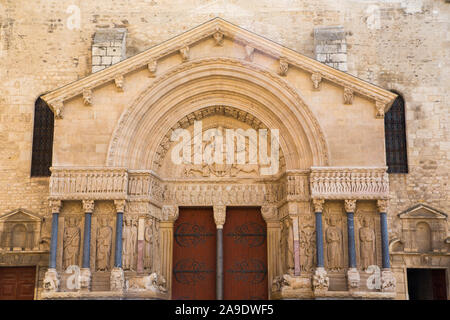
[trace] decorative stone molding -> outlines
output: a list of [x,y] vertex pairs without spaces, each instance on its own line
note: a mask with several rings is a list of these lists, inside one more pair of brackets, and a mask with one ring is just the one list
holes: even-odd
[[314,72],[313,74],[312,72],[311,78],[313,85],[314,90],[320,90],[320,86],[322,79],[322,77],[320,73]]
[[277,206],[266,205],[261,207],[261,213],[263,217],[266,222],[274,221],[278,221],[278,210]]
[[60,200],[51,200],[49,203],[51,209],[51,213],[59,213],[61,209],[62,205],[62,201]]
[[245,60],[249,61],[253,61],[253,59],[255,48],[249,45],[245,45],[244,50],[245,48]]
[[114,82],[116,87],[119,92],[123,92],[124,90],[124,77],[121,73],[120,75],[118,75],[114,78]]
[[225,224],[226,216],[226,206],[224,205],[215,205],[217,206],[213,206],[214,218],[217,229],[223,229],[223,225]]
[[177,220],[179,215],[179,208],[178,206],[170,205],[166,205],[162,207],[162,220],[164,221],[173,222]]
[[282,57],[279,61],[279,71],[278,71],[280,76],[286,76],[289,68],[289,64],[287,60],[283,58]]
[[84,104],[88,106],[92,105],[92,90],[90,89],[83,89],[82,96],[83,96],[83,100]]
[[94,210],[94,200],[83,200],[82,203],[83,209],[85,213],[92,213]]
[[376,118],[379,119],[384,119],[385,113],[387,108],[386,107],[386,103],[381,101],[376,101],[375,105],[376,109]]
[[385,212],[386,214],[388,207],[388,200],[377,200],[377,207],[379,212],[382,213],[380,212]]
[[287,201],[309,201],[310,197],[309,193],[309,189],[308,172],[296,172],[298,173],[291,172],[287,172]]
[[345,87],[344,90],[344,104],[351,104],[353,103],[354,93],[352,89],[347,87]]
[[213,35],[213,37],[215,41],[215,45],[218,46],[223,46],[224,35],[223,32],[221,32],[220,28],[216,28],[216,32]]
[[329,278],[326,271],[323,267],[317,267],[313,276],[312,283],[313,289],[316,294],[319,294],[328,291],[329,285]]
[[126,169],[105,167],[101,168],[89,167],[82,168],[82,167],[67,168],[63,167],[51,167],[52,174],[50,180],[50,200],[84,200],[93,199],[97,200],[108,199],[122,199],[126,198],[127,192],[128,174]]
[[133,200],[146,200],[150,199],[158,205],[162,203],[163,199],[163,188],[162,181],[156,176],[149,171],[141,170],[128,170],[128,190],[129,198]]
[[350,212],[354,213],[356,208],[356,200],[345,200],[344,203],[345,210],[347,213]]
[[152,60],[147,64],[147,68],[149,72],[149,77],[156,77],[157,66],[157,62],[156,60]]
[[117,213],[118,212],[124,213],[125,210],[126,200],[114,200],[114,205]]
[[368,83],[332,68],[315,60],[302,55],[292,50],[287,49],[273,42],[234,25],[220,18],[216,18],[193,29],[148,50],[140,54],[115,64],[103,70],[94,73],[67,86],[62,87],[41,97],[51,107],[55,114],[60,119],[62,108],[56,108],[55,101],[58,100],[64,101],[74,97],[82,93],[84,87],[94,88],[111,81],[116,73],[125,74],[129,72],[145,66],[150,58],[157,59],[164,57],[178,51],[181,43],[196,43],[205,38],[210,37],[220,29],[223,35],[235,42],[259,50],[267,55],[278,58],[280,52],[283,52],[286,59],[290,61],[290,65],[312,73],[321,73],[323,78],[336,83],[344,87],[348,87],[360,94],[375,100],[381,101],[385,107],[384,113],[390,107],[396,96],[395,94]]
[[187,61],[188,59],[189,61],[190,49],[188,45],[186,45],[179,50],[179,51],[183,62]]
[[323,212],[323,208],[325,201],[326,200],[320,199],[313,199],[314,212]]
[[125,283],[124,284],[125,280],[124,273],[122,268],[113,268],[110,275],[110,290],[113,291],[123,291]]
[[390,270],[382,270],[381,275],[381,288],[382,292],[395,292],[396,290],[396,279],[392,271]]
[[358,288],[360,284],[360,275],[357,269],[355,268],[350,268],[347,272],[347,278],[348,286],[350,289],[350,290]]
[[45,292],[55,292],[59,291],[60,282],[60,278],[58,273],[55,269],[51,268],[46,271],[43,282],[43,287]]
[[310,177],[311,198],[328,199],[342,199],[346,200],[357,199],[387,199],[389,190],[388,174],[386,172],[386,167],[376,168],[353,168],[331,167],[312,167]]

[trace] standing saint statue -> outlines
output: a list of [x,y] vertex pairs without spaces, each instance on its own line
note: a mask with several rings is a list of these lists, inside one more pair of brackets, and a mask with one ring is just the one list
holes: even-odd
[[136,239],[137,231],[136,224],[131,218],[127,217],[125,220],[125,225],[123,229],[123,236],[122,234],[123,242],[123,270],[133,270],[134,268],[133,264],[134,260],[134,257],[136,249]]
[[374,231],[370,227],[370,218],[366,216],[362,220],[362,226],[359,231],[360,245],[360,256],[361,266],[363,270],[366,270],[369,266],[374,264],[375,240],[375,235]]
[[152,272],[156,272],[158,274],[162,273],[161,272],[160,255],[160,245],[159,228],[159,224],[160,223],[155,220],[153,223],[153,263]]
[[144,251],[144,269],[150,270],[153,271],[153,265],[152,267],[153,260],[152,256],[153,250],[154,235],[153,234],[153,218],[149,218],[146,222],[146,225],[144,233],[145,246]]
[[112,237],[112,228],[108,224],[106,218],[102,218],[100,222],[100,226],[97,231],[97,244],[96,249],[97,253],[96,266],[98,271],[108,271],[110,264],[111,249]]
[[342,238],[341,231],[339,227],[337,227],[337,223],[338,217],[331,215],[329,219],[329,226],[327,229],[326,234],[327,248],[328,268],[332,271],[339,271],[341,267],[341,263],[342,245],[341,246]]
[[64,268],[66,269],[72,265],[78,265],[78,260],[80,241],[81,236],[80,233],[80,229],[77,224],[76,218],[68,218],[68,226],[65,227],[63,239],[63,254]]

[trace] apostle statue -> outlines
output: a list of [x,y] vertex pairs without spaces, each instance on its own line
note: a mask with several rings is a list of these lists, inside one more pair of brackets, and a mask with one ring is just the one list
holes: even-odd
[[360,259],[362,270],[366,270],[369,266],[374,264],[375,240],[375,235],[374,231],[370,227],[370,218],[366,216],[362,218],[362,226],[359,231],[360,245]]
[[97,231],[97,243],[96,250],[97,252],[96,267],[98,271],[108,271],[110,266],[111,247],[112,239],[112,228],[108,225],[107,218],[102,218],[100,221],[100,226]]
[[341,231],[339,227],[337,227],[338,217],[332,214],[329,219],[329,226],[327,229],[326,234],[327,248],[328,268],[332,271],[339,271],[341,267],[342,243],[342,236]]
[[144,250],[144,268],[148,270],[152,270],[153,266],[152,267],[153,260],[152,256],[153,250],[153,244],[154,240],[153,231],[153,222],[152,218],[149,218],[148,220],[147,218],[144,234],[145,245]]
[[134,258],[136,250],[136,243],[137,229],[136,222],[129,217],[125,218],[125,223],[122,236],[123,240],[123,270],[134,270]]
[[81,236],[80,233],[80,229],[77,222],[76,218],[72,217],[68,219],[68,226],[65,227],[63,241],[63,252],[64,268],[66,269],[72,265],[78,265],[78,260],[80,241]]

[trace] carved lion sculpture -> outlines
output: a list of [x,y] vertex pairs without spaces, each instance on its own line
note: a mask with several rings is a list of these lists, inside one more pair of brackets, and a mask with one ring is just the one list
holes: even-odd
[[126,291],[143,291],[147,290],[155,292],[159,292],[163,293],[167,291],[166,286],[166,280],[160,275],[156,273],[152,273],[151,275],[147,276],[139,277],[135,277],[131,278],[126,281]]

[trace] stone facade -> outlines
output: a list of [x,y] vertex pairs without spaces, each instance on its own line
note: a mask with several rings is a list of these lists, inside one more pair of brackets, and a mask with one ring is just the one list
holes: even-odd
[[[140,104],[136,98],[153,85],[153,91],[174,89],[161,76],[169,72],[188,75],[198,60],[204,60],[197,68],[226,65],[233,69],[257,65],[252,72],[261,74],[269,69],[275,92],[286,81],[299,91],[306,104],[311,110],[305,119],[319,119],[315,132],[313,123],[310,136],[324,137],[310,151],[310,162],[296,162],[295,150],[282,155],[284,168],[308,170],[316,166],[306,179],[304,172],[275,178],[274,190],[267,192],[264,184],[247,185],[255,196],[254,205],[277,206],[280,220],[305,231],[308,219],[298,218],[313,213],[311,199],[324,199],[324,233],[329,227],[346,229],[344,201],[356,199],[355,219],[358,230],[367,223],[373,230],[376,240],[380,239],[376,200],[391,198],[387,207],[392,270],[396,278],[396,299],[407,299],[406,267],[449,267],[447,212],[450,207],[448,177],[450,147],[448,121],[449,46],[448,27],[450,8],[446,1],[314,1],[278,1],[276,5],[268,1],[179,3],[141,0],[133,2],[132,8],[125,2],[108,3],[108,11],[99,11],[97,5],[84,3],[78,8],[69,1],[39,1],[24,14],[22,1],[8,1],[0,4],[0,169],[0,210],[2,231],[9,227],[7,217],[23,215],[26,237],[24,251],[0,252],[0,265],[40,265],[39,286],[52,288],[56,274],[49,272],[48,282],[43,281],[48,259],[51,211],[49,200],[63,200],[59,226],[66,224],[65,215],[73,216],[80,231],[80,245],[77,258],[82,263],[83,225],[86,219],[81,200],[95,200],[92,224],[94,230],[102,226],[100,216],[110,217],[108,227],[115,231],[116,213],[115,200],[131,199],[126,211],[138,229],[143,218],[159,221],[161,243],[171,237],[170,221],[173,215],[164,205],[214,205],[212,200],[190,197],[201,186],[169,184],[164,196],[164,183],[148,172],[132,171],[143,169],[158,169],[163,177],[175,179],[180,177],[169,164],[157,158],[172,147],[160,141],[150,141],[157,157],[130,155],[126,152],[153,136],[164,136],[173,124],[164,122],[160,131],[135,133],[143,140],[131,141],[131,132],[116,126],[124,110],[135,103],[138,113]],[[327,175],[325,167],[385,167],[383,121],[375,118],[376,106],[363,84],[350,81],[342,74],[324,73],[293,54],[254,38],[245,38],[248,43],[233,40],[222,30],[211,33],[211,39],[188,46],[183,42],[164,42],[211,19],[216,16],[356,77],[401,94],[405,100],[409,174],[382,175],[378,169],[370,173],[381,178],[379,186],[368,184],[364,196],[343,190],[339,183],[321,188],[320,179]],[[62,119],[56,120],[52,178],[30,178],[34,104],[38,97],[120,61],[161,43],[163,47],[128,70],[110,68],[105,70],[122,71],[83,86],[62,105]],[[324,269],[317,268],[305,278],[289,274],[289,265],[271,269],[279,297],[312,297],[313,291],[303,290],[311,285],[318,293],[328,297],[392,297],[391,292],[346,292],[346,270],[324,273],[329,263],[326,256]],[[94,172],[98,179],[113,176],[118,182],[92,197],[79,191],[75,184],[73,192],[58,186],[67,174],[61,166],[71,166],[71,174],[80,177],[80,188],[89,166],[114,167],[111,172],[102,168]],[[135,288],[157,288],[145,292],[148,298],[165,297],[160,272],[170,285],[170,257],[163,251],[160,258],[163,269],[150,278],[133,280]],[[129,281],[129,274],[117,273],[113,266],[114,239],[111,239],[109,268],[115,270],[108,279],[93,274],[92,290],[83,297],[95,297],[95,290],[102,291],[111,284]],[[204,124],[219,122],[234,127],[239,119],[233,116],[233,111],[205,110]],[[181,126],[193,130],[187,110],[172,112],[170,117]],[[287,181],[307,179],[304,192],[289,191]],[[298,132],[281,149],[304,140],[309,134]],[[124,293],[119,290],[108,294],[112,297],[124,295],[137,296],[135,291]],[[331,175],[352,177],[352,172],[332,170]],[[368,211],[373,219],[366,223],[357,215]],[[57,254],[57,268],[61,267],[65,255],[62,251]],[[411,242],[412,232],[418,232],[423,241]],[[381,264],[381,250],[378,245],[374,260]],[[341,217],[336,221],[330,221],[327,216],[334,212]],[[68,291],[61,296],[78,297],[81,293]],[[218,97],[212,97],[209,103],[223,105]],[[234,204],[250,203],[237,197]],[[295,202],[294,210],[282,201]],[[265,194],[273,194],[275,198],[265,201]],[[389,275],[385,275],[385,287],[389,288]],[[96,259],[91,259],[91,270],[95,270]],[[246,184],[236,186],[244,194]],[[241,61],[239,65],[232,61],[237,55]],[[189,198],[184,196],[184,188],[189,188]],[[426,244],[427,234],[431,234],[432,241]],[[343,247],[342,260],[349,254]],[[54,100],[54,112],[61,101]],[[360,271],[361,282],[368,275]],[[325,249],[334,244],[325,240]],[[40,228],[40,241],[34,240]],[[91,253],[97,249],[91,240]],[[356,249],[362,248],[357,238]],[[64,233],[57,236],[63,242]],[[152,203],[145,201],[150,194]],[[142,188],[142,180],[149,184]]]

